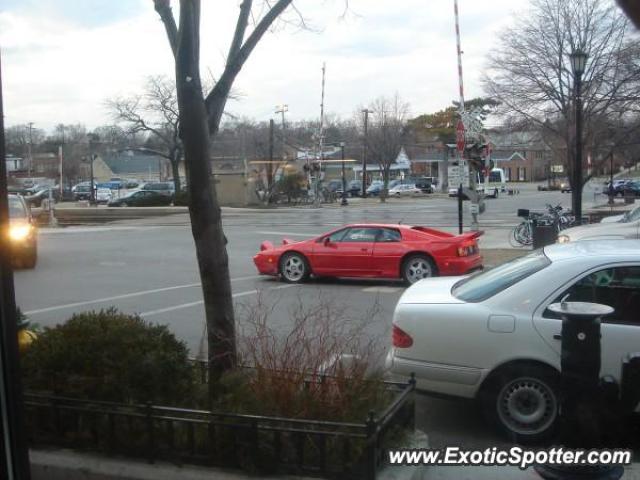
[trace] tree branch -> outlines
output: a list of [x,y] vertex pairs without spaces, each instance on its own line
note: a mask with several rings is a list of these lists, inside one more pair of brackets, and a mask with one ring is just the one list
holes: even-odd
[[172,12],[170,0],[154,0],[154,6],[164,25],[172,52],[175,58],[177,53],[178,41],[178,30],[175,19]]
[[[207,96],[205,102],[208,114],[209,131],[211,135],[216,134],[226,103],[227,99],[234,81],[251,53],[265,33],[282,12],[292,3],[292,0],[278,0],[276,4],[266,13],[241,47],[237,51],[233,58],[228,58],[224,71],[215,86]],[[241,9],[241,16],[244,12]]]

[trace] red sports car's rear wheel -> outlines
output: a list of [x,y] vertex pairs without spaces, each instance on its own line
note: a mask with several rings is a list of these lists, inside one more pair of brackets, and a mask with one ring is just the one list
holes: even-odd
[[431,277],[437,275],[436,267],[432,260],[425,255],[415,254],[417,255],[412,255],[405,259],[402,265],[402,276],[406,283],[413,284],[422,279]]
[[290,283],[300,283],[305,281],[309,278],[311,271],[306,258],[302,255],[295,252],[287,253],[282,256],[280,262],[280,273],[284,281]]

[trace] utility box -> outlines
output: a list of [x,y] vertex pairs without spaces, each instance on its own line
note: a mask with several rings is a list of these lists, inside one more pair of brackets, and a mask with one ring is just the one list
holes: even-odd
[[536,249],[544,247],[556,243],[558,236],[557,228],[553,223],[547,224],[543,224],[534,222],[532,226],[532,240],[533,248]]

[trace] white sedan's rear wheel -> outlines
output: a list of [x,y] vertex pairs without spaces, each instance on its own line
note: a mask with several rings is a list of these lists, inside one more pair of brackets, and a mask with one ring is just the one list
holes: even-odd
[[412,255],[403,261],[401,270],[402,276],[406,283],[413,284],[425,278],[427,278],[438,275],[437,274],[436,268],[432,260],[425,255]]
[[558,414],[558,398],[557,375],[551,369],[530,365],[520,365],[509,368],[498,374],[484,393],[485,413],[493,420],[506,436],[512,440],[523,443],[534,443],[548,438],[553,432]]
[[301,283],[308,279],[310,275],[310,268],[306,259],[303,255],[295,252],[287,253],[282,256],[280,262],[280,273],[284,281],[288,283]]

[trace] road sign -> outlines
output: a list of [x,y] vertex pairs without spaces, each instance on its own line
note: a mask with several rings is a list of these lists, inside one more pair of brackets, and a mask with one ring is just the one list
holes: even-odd
[[459,120],[456,127],[456,146],[459,153],[463,154],[466,143],[465,138],[465,127],[463,121]]
[[452,165],[448,167],[448,182],[451,187],[456,187],[461,184],[468,189],[469,186],[469,170],[466,165],[460,166],[456,165]]

